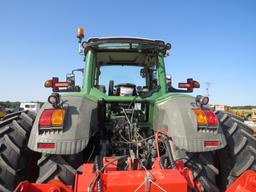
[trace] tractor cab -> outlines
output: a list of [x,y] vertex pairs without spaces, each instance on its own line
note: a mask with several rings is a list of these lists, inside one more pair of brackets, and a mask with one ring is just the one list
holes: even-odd
[[144,97],[149,96],[158,91],[165,89],[165,76],[159,74],[164,73],[164,67],[159,62],[159,57],[165,55],[170,46],[161,41],[154,41],[141,39],[127,38],[109,38],[107,39],[91,39],[87,42],[83,43],[83,46],[86,52],[92,51],[95,59],[93,66],[93,87],[97,89],[108,96],[139,96]]
[[[45,87],[51,87],[54,92],[82,92],[86,94],[91,94],[103,98],[108,98],[112,96],[132,97],[137,97],[146,98],[151,96],[156,93],[157,97],[159,97],[169,92],[193,92],[193,88],[199,88],[200,84],[192,79],[187,79],[187,83],[179,83],[179,88],[186,88],[184,89],[177,89],[172,86],[171,76],[166,75],[164,61],[164,57],[167,56],[172,45],[161,40],[154,40],[135,38],[92,38],[87,41],[82,41],[84,34],[83,30],[79,27],[77,34],[79,41],[79,50],[80,54],[85,56],[86,65],[84,69],[77,69],[72,71],[72,73],[67,74],[66,82],[59,82],[59,79],[55,77],[51,80],[45,82]],[[75,71],[79,71],[83,73],[84,78],[82,87],[75,84]]]
[[[164,94],[167,92],[193,92],[193,89],[200,87],[199,83],[189,78],[186,83],[180,83],[178,88],[185,88],[188,90],[182,90],[173,88],[168,77],[165,72],[164,57],[168,55],[171,45],[160,40],[153,40],[133,38],[94,38],[82,43],[83,53],[89,56],[88,52],[92,52],[94,60],[92,67],[93,82],[93,86],[108,96],[133,96],[148,97],[157,92]],[[89,76],[84,78],[90,78]]]

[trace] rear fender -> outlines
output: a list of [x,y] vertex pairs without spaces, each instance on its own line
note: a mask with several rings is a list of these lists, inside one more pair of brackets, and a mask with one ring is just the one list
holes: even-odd
[[[198,107],[195,102],[195,98],[185,95],[174,95],[162,101],[157,101],[154,114],[154,127],[157,131],[163,129],[168,130],[168,133],[171,137],[174,143],[179,149],[183,149],[189,152],[203,152],[216,150],[222,148],[226,146],[226,139],[220,126],[216,132],[201,132],[198,130],[196,117],[192,109]],[[214,147],[205,147],[204,144],[205,141],[219,141],[221,145]]]
[[[84,98],[82,97],[66,96],[62,98],[63,102],[63,106],[67,109],[65,116],[64,125],[62,130],[54,130],[54,128],[49,131],[39,132],[39,120],[42,113],[44,109],[54,108],[50,103],[46,102],[40,110],[37,116],[32,129],[29,139],[28,146],[31,150],[42,153],[55,154],[67,155],[68,154],[75,154],[80,152],[86,147],[91,136],[95,134],[98,128],[97,117],[97,103]],[[54,143],[54,148],[38,148],[38,143]]]

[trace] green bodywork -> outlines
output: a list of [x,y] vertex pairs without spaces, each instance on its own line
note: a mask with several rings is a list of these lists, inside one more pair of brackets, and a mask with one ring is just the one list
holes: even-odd
[[100,100],[103,99],[108,102],[130,102],[135,100],[136,101],[145,101],[149,102],[150,106],[149,107],[149,120],[148,124],[152,129],[153,127],[153,123],[154,111],[155,104],[165,100],[168,99],[180,97],[192,97],[187,95],[183,94],[168,93],[167,88],[166,79],[166,75],[164,59],[164,55],[161,53],[158,54],[158,66],[157,64],[158,85],[160,86],[160,90],[156,92],[151,96],[145,98],[141,98],[140,96],[126,96],[109,96],[105,94],[93,86],[93,78],[95,75],[95,69],[94,58],[95,56],[91,50],[89,50],[86,56],[85,69],[85,71],[83,79],[83,86],[81,90],[81,92],[74,92],[70,93],[62,94],[62,97],[67,97],[72,96],[77,97],[81,97],[87,100],[87,99],[92,101],[96,103]]

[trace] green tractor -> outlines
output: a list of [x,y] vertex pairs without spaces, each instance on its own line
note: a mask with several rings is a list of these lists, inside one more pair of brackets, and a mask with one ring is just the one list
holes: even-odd
[[[78,35],[80,46],[80,52],[85,58],[85,68],[73,70],[62,83],[56,76],[45,82],[45,87],[51,87],[53,92],[38,113],[22,111],[8,115],[0,125],[0,191],[12,191],[20,181],[25,180],[41,183],[46,183],[55,178],[66,184],[74,185],[75,175],[83,163],[97,160],[100,165],[104,157],[120,156],[125,158],[119,162],[118,170],[126,170],[128,166],[128,160],[131,167],[135,168],[151,169],[158,155],[160,155],[160,164],[162,168],[174,168],[176,160],[182,160],[187,168],[192,169],[194,181],[200,183],[201,191],[214,192],[223,191],[238,177],[245,171],[249,169],[256,170],[256,143],[250,128],[227,114],[222,112],[212,112],[208,106],[209,98],[198,95],[194,97],[182,93],[191,93],[196,88],[200,87],[199,83],[190,78],[184,83],[179,83],[179,88],[174,88],[170,76],[166,75],[164,60],[172,45],[160,40],[153,40],[133,38],[93,38],[83,42],[83,29],[78,29]],[[157,151],[155,132],[165,132],[168,136]],[[81,86],[76,83],[76,72],[82,72],[83,80]]]

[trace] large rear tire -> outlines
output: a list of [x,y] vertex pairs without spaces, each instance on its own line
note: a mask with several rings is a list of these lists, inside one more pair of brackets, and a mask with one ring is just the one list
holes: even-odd
[[185,164],[185,166],[191,169],[192,170],[195,181],[200,182],[202,186],[203,189],[200,189],[204,192],[219,192],[219,190],[216,183],[216,177],[219,173],[219,171],[216,167],[214,163],[214,154],[210,152],[206,152],[202,153],[188,153],[186,159],[184,160]]
[[21,181],[27,179],[27,170],[29,161],[28,159],[31,155],[29,154],[30,152],[27,146],[28,137],[30,132],[36,115],[32,112],[26,112],[18,112],[11,114],[4,118],[4,120],[0,124],[0,192],[6,192],[13,191],[17,184]]
[[249,127],[239,120],[234,116],[234,115],[220,111],[216,112],[216,116],[217,115],[225,135],[227,140],[227,146],[217,152],[220,170],[221,181],[220,184],[223,191],[237,178],[245,171],[250,169],[251,170],[256,170],[256,140],[253,136],[253,129]]
[[200,183],[202,187],[201,191],[204,192],[219,192],[216,179],[219,172],[218,168],[216,168],[215,161],[215,153],[213,152],[202,152],[194,153],[186,152],[185,150],[181,150],[176,148],[175,152],[175,159],[183,160],[185,166],[189,168],[193,173],[194,181],[198,182]]
[[78,153],[80,154],[70,155],[58,155],[42,154],[42,156],[38,161],[38,165],[40,168],[39,172],[39,176],[37,180],[37,183],[46,183],[53,179],[58,179],[64,183],[64,184],[73,185],[77,168],[83,163],[83,157],[82,153]]

